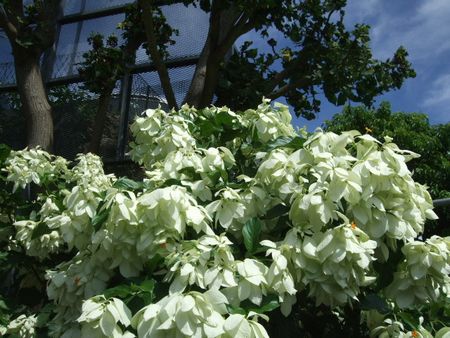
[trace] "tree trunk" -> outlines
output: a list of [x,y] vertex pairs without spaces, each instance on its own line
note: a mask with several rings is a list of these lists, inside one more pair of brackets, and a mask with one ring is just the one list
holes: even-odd
[[40,69],[39,57],[28,54],[26,55],[16,55],[20,53],[16,51],[15,60],[15,64],[16,80],[20,97],[23,112],[25,115],[27,123],[27,146],[32,147],[41,146],[43,149],[51,152],[53,145],[53,129],[52,110],[48,100]]
[[203,48],[196,66],[192,81],[183,102],[195,107],[199,107],[201,102],[202,96],[204,89],[207,66],[209,56],[211,48],[210,39],[209,34],[208,37]]
[[222,50],[218,50],[227,35],[233,27],[233,25],[240,15],[240,11],[232,5],[231,7],[216,14],[215,19],[211,13],[209,32],[195,69],[194,75],[189,88],[188,92],[185,97],[184,102],[197,108],[203,108],[208,106],[212,103],[218,81],[220,68],[220,64],[224,59],[228,49],[232,47],[232,42],[229,47]]
[[105,125],[107,113],[108,113],[112,95],[112,89],[110,90],[106,90],[100,95],[96,115],[93,124],[92,132],[91,136],[90,141],[86,149],[86,151],[91,153],[98,154],[100,149],[101,141],[103,134],[103,132]]

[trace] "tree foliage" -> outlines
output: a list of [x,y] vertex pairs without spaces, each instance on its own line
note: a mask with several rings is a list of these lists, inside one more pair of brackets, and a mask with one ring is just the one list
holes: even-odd
[[[157,72],[169,107],[177,109],[178,105],[167,69],[168,47],[175,42],[173,37],[178,31],[169,25],[160,6],[178,3],[195,6],[209,15],[208,34],[201,52],[187,93],[183,101],[199,108],[207,107],[216,100],[217,105],[226,105],[236,110],[242,110],[257,105],[262,96],[274,99],[284,96],[295,109],[295,113],[311,119],[320,111],[320,103],[316,95],[323,92],[328,101],[340,106],[348,101],[370,104],[376,96],[391,90],[400,88],[404,80],[415,76],[404,49],[400,47],[392,57],[384,61],[374,59],[370,49],[369,26],[361,24],[349,30],[344,23],[346,0],[275,1],[271,0],[239,1],[220,0],[206,1],[176,1],[172,0],[162,1],[141,0],[128,7],[125,21],[119,25],[123,32],[124,43],[121,49],[131,66],[137,48],[143,46]],[[32,55],[39,55],[53,43],[54,31],[59,3],[57,0],[36,0],[26,7],[20,2],[4,0],[1,6],[0,25],[7,33],[15,51],[22,50],[15,56],[17,65],[19,53],[25,60]],[[86,75],[95,75],[98,81],[110,72],[115,73],[116,65],[110,69],[91,58],[100,51],[94,47],[84,65]],[[233,54],[233,45],[247,32],[251,32],[268,43],[269,52],[253,48],[250,42],[245,43],[239,51]],[[46,142],[51,144],[50,135],[51,114],[49,105],[42,123],[48,124],[50,128],[33,128],[34,119],[27,118],[27,122],[37,134],[49,131],[45,136]],[[46,101],[44,89],[39,95],[31,96],[23,95],[23,107],[34,98]],[[282,36],[289,47],[277,47],[281,43],[273,36]],[[40,105],[36,102],[30,106],[30,112],[36,111]],[[102,90],[105,94],[110,83],[106,81]],[[87,80],[92,84],[93,76]],[[93,152],[99,147],[92,147]],[[104,100],[99,105],[105,105]]]
[[[257,108],[236,113],[225,107],[212,107],[200,110],[185,105],[178,111],[148,110],[131,125],[135,140],[130,146],[132,159],[146,168],[146,178],[140,181],[105,174],[100,158],[92,154],[79,155],[74,164],[39,149],[1,152],[3,198],[10,207],[1,209],[1,274],[9,277],[1,284],[0,333],[31,337],[38,335],[60,337],[229,337],[308,336],[386,336],[396,331],[402,337],[442,335],[449,330],[448,292],[450,265],[450,238],[435,236],[425,240],[417,239],[423,233],[425,219],[435,219],[431,198],[424,186],[414,181],[406,164],[416,154],[398,148],[388,136],[380,141],[369,135],[354,131],[339,133],[294,131],[287,107],[263,101]],[[20,198],[30,184],[33,188],[31,199]]]
[[[340,132],[347,130],[357,130],[361,132],[369,132],[375,137],[380,139],[386,136],[392,137],[394,142],[401,147],[422,155],[412,160],[408,165],[411,169],[415,180],[427,186],[433,199],[450,198],[450,123],[438,125],[430,125],[427,116],[421,113],[414,113],[392,112],[389,103],[385,102],[376,109],[370,109],[362,106],[356,107],[347,106],[341,113],[335,115],[330,121],[326,121],[324,128],[329,131]],[[437,208],[440,219],[428,226],[427,237],[434,233],[445,234],[450,234],[450,207]]]
[[[208,13],[210,17],[208,34],[187,94],[184,101],[197,107],[207,107],[217,95],[217,104],[240,110],[256,105],[263,96],[273,99],[284,96],[295,109],[296,114],[312,119],[320,109],[320,102],[315,96],[322,91],[329,101],[337,105],[342,105],[349,100],[371,104],[376,96],[391,90],[400,88],[404,80],[416,75],[407,59],[407,52],[401,46],[392,58],[382,61],[374,59],[370,50],[369,26],[361,24],[349,31],[344,24],[346,0],[282,1],[260,1],[181,1],[186,5],[193,5]],[[125,29],[124,38],[142,36],[144,30],[147,51],[158,71],[170,107],[176,107],[176,103],[168,99],[174,95],[163,60],[168,56],[167,50],[161,47],[173,42],[170,37],[175,32],[166,22],[162,13],[152,1],[140,0],[137,6],[131,7],[131,14],[121,27]],[[255,31],[270,46],[271,52],[260,51],[247,42],[228,59],[227,55],[238,38],[251,31]],[[271,35],[281,35],[287,40],[290,47],[278,48],[278,41]],[[167,1],[162,4],[170,4],[176,1]]]

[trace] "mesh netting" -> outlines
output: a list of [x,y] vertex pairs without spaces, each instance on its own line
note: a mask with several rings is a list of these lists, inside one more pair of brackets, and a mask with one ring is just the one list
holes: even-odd
[[154,109],[160,106],[164,109],[167,109],[167,105],[163,96],[159,93],[145,80],[141,74],[134,74],[132,80],[132,85],[128,116],[130,120],[133,120],[136,115],[140,115],[145,110],[150,108]]
[[20,101],[17,93],[0,93],[0,143],[6,143],[14,149],[21,149],[25,147],[26,143],[26,127],[25,118],[20,110]]
[[[173,5],[161,7],[163,12],[166,17],[168,22],[174,29],[178,29],[179,35],[172,38],[177,42],[168,48],[169,56],[169,60],[176,60],[195,57],[199,56],[206,40],[209,24],[209,18],[208,14],[199,9],[192,6],[187,7],[182,4],[175,4]],[[140,48],[136,54],[136,62],[137,64],[149,62],[149,58],[144,49]]]
[[4,63],[0,63],[0,86],[3,85],[12,85],[16,83],[15,76],[14,63],[12,62],[6,62]]
[[[174,92],[178,105],[182,103],[187,92],[195,70],[195,66],[193,64],[192,66],[178,67],[169,69],[169,74]],[[155,70],[151,72],[141,73],[139,74],[152,89],[157,96],[160,97],[162,101],[166,102],[165,96],[162,89],[158,74]]]
[[52,78],[59,78],[72,75],[78,75],[78,69],[81,62],[83,62],[83,54],[92,48],[87,41],[92,32],[99,33],[104,35],[105,37],[113,34],[120,38],[121,31],[117,29],[117,24],[124,20],[124,14],[118,14],[112,16],[93,19],[62,25],[56,51],[56,56],[52,74]]
[[[91,125],[97,109],[98,97],[83,88],[82,83],[75,83],[50,88],[50,98],[53,108],[55,132],[54,139],[54,152],[72,160],[77,153],[84,151],[91,132]],[[100,153],[104,159],[114,159],[121,156],[117,154],[119,134],[128,143],[129,136],[126,130],[127,122],[131,123],[135,117],[147,109],[160,106],[164,109],[168,108],[157,72],[153,71],[132,75],[131,95],[127,99],[129,103],[124,126],[120,124],[120,106],[121,98],[119,82],[114,91],[102,140]],[[116,25],[124,19],[124,13],[71,23],[62,25],[56,47],[56,54],[51,68],[52,80],[78,75],[78,68],[83,59],[83,54],[90,49],[87,39],[92,32],[97,32],[107,36],[113,33],[120,38],[120,32]],[[169,23],[181,33],[175,39],[177,43],[169,48],[169,61],[197,58],[202,50],[208,30],[208,15],[202,11],[191,6],[186,7],[180,3],[162,7]],[[23,148],[26,143],[26,134],[17,130],[25,130],[25,120],[20,111],[20,102],[16,93],[0,94],[0,109],[2,116],[0,123],[0,141],[17,148]],[[66,0],[64,15],[74,14],[109,8],[131,2],[131,0]],[[196,66],[183,66],[169,69],[169,74],[177,102],[181,104],[186,94]],[[0,85],[14,85],[15,77],[9,43],[4,39],[0,40]],[[149,58],[141,48],[137,53],[136,64],[149,64]]]
[[95,11],[108,9],[114,7],[128,4],[134,2],[134,0],[66,0],[64,6],[64,15],[82,14],[83,13]]
[[[54,137],[54,149],[55,153],[70,159],[74,158],[77,153],[83,152],[89,140],[92,130],[92,122],[95,116],[98,106],[98,96],[84,89],[81,83],[74,84],[56,87],[52,89],[52,93],[55,132]],[[105,123],[100,149],[100,155],[105,159],[114,159],[116,154],[117,141],[118,137],[120,116],[120,83],[118,82],[114,91]]]

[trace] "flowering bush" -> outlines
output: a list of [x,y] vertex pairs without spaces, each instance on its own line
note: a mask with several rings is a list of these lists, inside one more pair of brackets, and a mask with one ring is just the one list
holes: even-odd
[[[225,107],[199,110],[186,106],[177,111],[147,110],[131,127],[135,140],[131,144],[130,157],[144,167],[146,177],[141,181],[105,174],[100,159],[92,154],[79,155],[74,164],[36,149],[11,152],[3,162],[3,182],[17,193],[31,184],[37,189],[25,208],[19,206],[4,213],[0,240],[5,258],[20,257],[28,263],[3,267],[10,277],[9,284],[5,282],[4,323],[1,333],[29,337],[42,333],[55,337],[267,337],[287,323],[299,334],[319,335],[331,329],[358,335],[389,336],[391,331],[414,337],[446,332],[450,313],[449,306],[450,238],[433,237],[425,242],[419,240],[425,220],[435,218],[430,197],[425,187],[413,181],[405,162],[418,155],[398,148],[389,137],[381,141],[354,131],[336,134],[319,130],[311,134],[292,128],[288,108],[265,100],[257,109],[236,113]],[[42,298],[25,308],[7,299],[25,289],[40,290]],[[432,315],[441,314],[439,322],[433,322]]]

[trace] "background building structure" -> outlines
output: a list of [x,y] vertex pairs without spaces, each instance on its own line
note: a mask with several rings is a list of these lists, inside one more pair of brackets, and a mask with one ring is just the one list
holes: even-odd
[[[44,55],[41,64],[44,80],[49,91],[50,100],[55,99],[53,109],[55,128],[55,153],[70,158],[83,150],[83,146],[87,139],[88,120],[95,111],[95,100],[99,97],[83,88],[83,82],[78,70],[83,59],[83,54],[91,48],[87,38],[93,33],[99,33],[105,36],[116,35],[121,43],[121,31],[117,25],[124,20],[126,7],[134,0],[64,0],[61,5],[55,43]],[[128,127],[136,115],[147,109],[165,105],[165,99],[156,70],[144,49],[140,47],[136,53],[135,63],[117,84],[114,91],[106,128],[102,140],[100,153],[105,160],[124,160],[129,139]],[[185,6],[180,3],[160,6],[169,24],[180,33],[172,38],[177,42],[168,47],[169,56],[166,62],[177,102],[181,103],[187,91],[208,32],[209,19],[207,13],[193,6]],[[16,93],[14,64],[11,48],[4,32],[0,31],[0,108],[2,116],[0,123],[0,143],[7,143],[18,149],[25,145],[25,136],[19,131],[24,130],[24,118],[20,114],[20,104]]]

